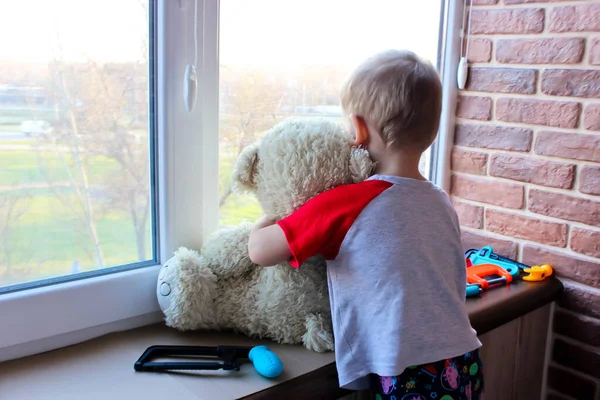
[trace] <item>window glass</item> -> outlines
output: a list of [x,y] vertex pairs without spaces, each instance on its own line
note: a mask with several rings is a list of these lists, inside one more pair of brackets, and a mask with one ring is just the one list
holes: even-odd
[[152,88],[150,58],[152,24],[149,18],[152,2],[136,0],[77,1],[73,0],[31,0],[4,2],[0,5],[0,66],[0,288],[60,277],[148,261],[154,258],[153,221],[151,143],[153,124],[149,92]]
[[[315,0],[293,1],[269,0],[222,0],[220,14],[220,201],[220,221],[224,226],[257,219],[262,213],[253,196],[239,196],[231,192],[230,177],[236,159],[245,146],[253,142],[267,129],[279,121],[292,116],[318,116],[341,122],[339,91],[344,80],[354,67],[369,56],[386,49],[409,49],[436,65],[440,27],[441,0],[403,1],[375,0],[367,2],[340,0]],[[429,152],[424,155],[421,165],[423,173],[429,175]]]

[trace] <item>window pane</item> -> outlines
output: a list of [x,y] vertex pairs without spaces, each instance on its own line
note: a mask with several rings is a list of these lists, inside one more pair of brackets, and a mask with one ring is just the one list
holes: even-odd
[[149,21],[151,2],[136,0],[106,0],[99,2],[68,0],[33,0],[25,2],[3,2],[0,6],[0,42],[0,287],[65,276],[154,259],[151,180],[151,106],[149,102],[151,31]]
[[[242,221],[254,221],[262,213],[253,196],[238,196],[230,192],[230,177],[235,160],[244,147],[256,140],[262,132],[280,120],[293,116],[319,116],[341,122],[341,110],[339,104],[339,92],[344,79],[356,65],[372,54],[388,49],[409,49],[436,64],[440,26],[441,0],[404,1],[375,0],[368,2],[350,2],[342,0],[315,0],[293,1],[267,0],[222,0],[220,15],[220,205],[221,225],[237,224]],[[428,174],[430,154],[426,154],[421,163],[423,172]]]

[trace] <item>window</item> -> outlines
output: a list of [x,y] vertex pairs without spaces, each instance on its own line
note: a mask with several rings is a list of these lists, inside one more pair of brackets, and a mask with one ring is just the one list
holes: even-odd
[[[453,122],[455,92],[452,87],[459,55],[457,29],[462,13],[459,2],[449,2],[449,10],[440,9],[444,1],[400,2],[373,0],[368,5],[338,0],[285,2],[274,0],[108,0],[100,1],[40,0],[25,2],[5,2],[0,5],[0,34],[11,39],[0,42],[0,317],[0,361],[76,343],[115,330],[129,329],[161,320],[155,293],[158,268],[180,246],[198,249],[206,236],[219,226],[257,218],[261,211],[251,197],[236,196],[229,191],[229,176],[238,153],[273,124],[289,116],[320,116],[340,121],[339,87],[350,70],[365,57],[383,49],[407,47],[444,68],[445,100],[442,131],[434,152],[423,160],[424,172],[447,171],[448,147],[444,145]],[[183,93],[184,70],[196,59],[198,91],[195,109],[186,111]],[[453,33],[443,40],[447,48],[438,52],[441,14]]]
[[28,287],[29,283],[133,264],[142,264],[155,259],[152,176],[153,106],[149,94],[152,89],[151,35],[148,1],[124,1],[80,2],[54,0],[50,1],[10,2],[2,4],[3,21],[0,25],[0,35],[5,38],[0,46],[0,286],[6,290]]
[[[345,78],[356,65],[372,54],[391,48],[408,48],[437,65],[441,8],[441,0],[426,0],[412,3],[383,0],[375,0],[368,3],[337,0],[280,1],[276,0],[222,0],[220,8],[220,110],[219,126],[220,164],[220,222],[224,225],[236,224],[242,221],[254,221],[260,216],[261,210],[253,196],[239,196],[232,193],[230,187],[230,177],[235,160],[245,146],[255,141],[261,133],[279,121],[292,116],[317,116],[341,122],[339,92]],[[422,160],[422,173],[429,175],[429,152]]]

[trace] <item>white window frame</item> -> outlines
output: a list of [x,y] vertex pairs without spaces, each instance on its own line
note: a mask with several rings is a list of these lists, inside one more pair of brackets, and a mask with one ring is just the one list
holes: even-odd
[[453,144],[456,119],[456,103],[458,94],[457,79],[458,64],[461,56],[461,47],[460,43],[464,5],[460,0],[447,0],[444,4],[441,22],[443,27],[439,53],[443,88],[442,109],[439,134],[434,146],[435,154],[432,154],[431,162],[432,180],[439,187],[450,193],[451,171],[450,159]]
[[[156,0],[156,83],[157,95],[156,146],[158,207],[159,261],[165,262],[179,245],[199,249],[203,237],[218,227],[218,152],[219,0],[198,0],[198,66],[198,96],[195,109],[190,113],[185,110],[183,98],[183,74],[187,62],[192,62],[194,41],[192,37],[185,38],[184,26],[188,27],[188,35],[192,33],[194,0]],[[126,330],[158,322],[162,319],[155,293],[157,276],[160,264],[137,269],[0,295],[0,362],[70,345],[112,332]],[[449,0],[445,3],[442,23],[444,27],[442,58],[444,88],[442,122],[431,165],[434,182],[446,190],[449,185],[449,157],[453,140],[456,91],[456,72],[459,56],[459,34],[462,11],[461,1]]]

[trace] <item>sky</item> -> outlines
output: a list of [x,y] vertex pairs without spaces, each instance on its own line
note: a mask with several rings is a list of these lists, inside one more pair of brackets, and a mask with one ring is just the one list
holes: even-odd
[[[142,2],[138,0],[0,0],[0,58],[18,62],[42,63],[46,64],[62,51],[62,56],[67,60],[83,61],[89,58],[105,61],[134,61],[140,59],[143,37],[148,35],[147,20]],[[63,46],[59,50],[58,42]]]
[[[435,63],[439,32],[440,0],[221,0],[221,64],[244,66],[279,66],[289,68],[299,65],[354,65],[373,53],[390,48],[403,48],[412,50]],[[98,61],[115,62],[135,61],[140,59],[141,47],[147,32],[147,22],[142,0],[0,0],[0,58],[13,61],[45,64],[60,53],[66,60],[81,61],[91,58]],[[176,7],[178,0],[164,0]]]
[[440,0],[221,0],[221,64],[286,65],[307,64],[342,65],[355,64],[374,53],[388,49],[409,49],[432,61],[436,61],[439,32]]

